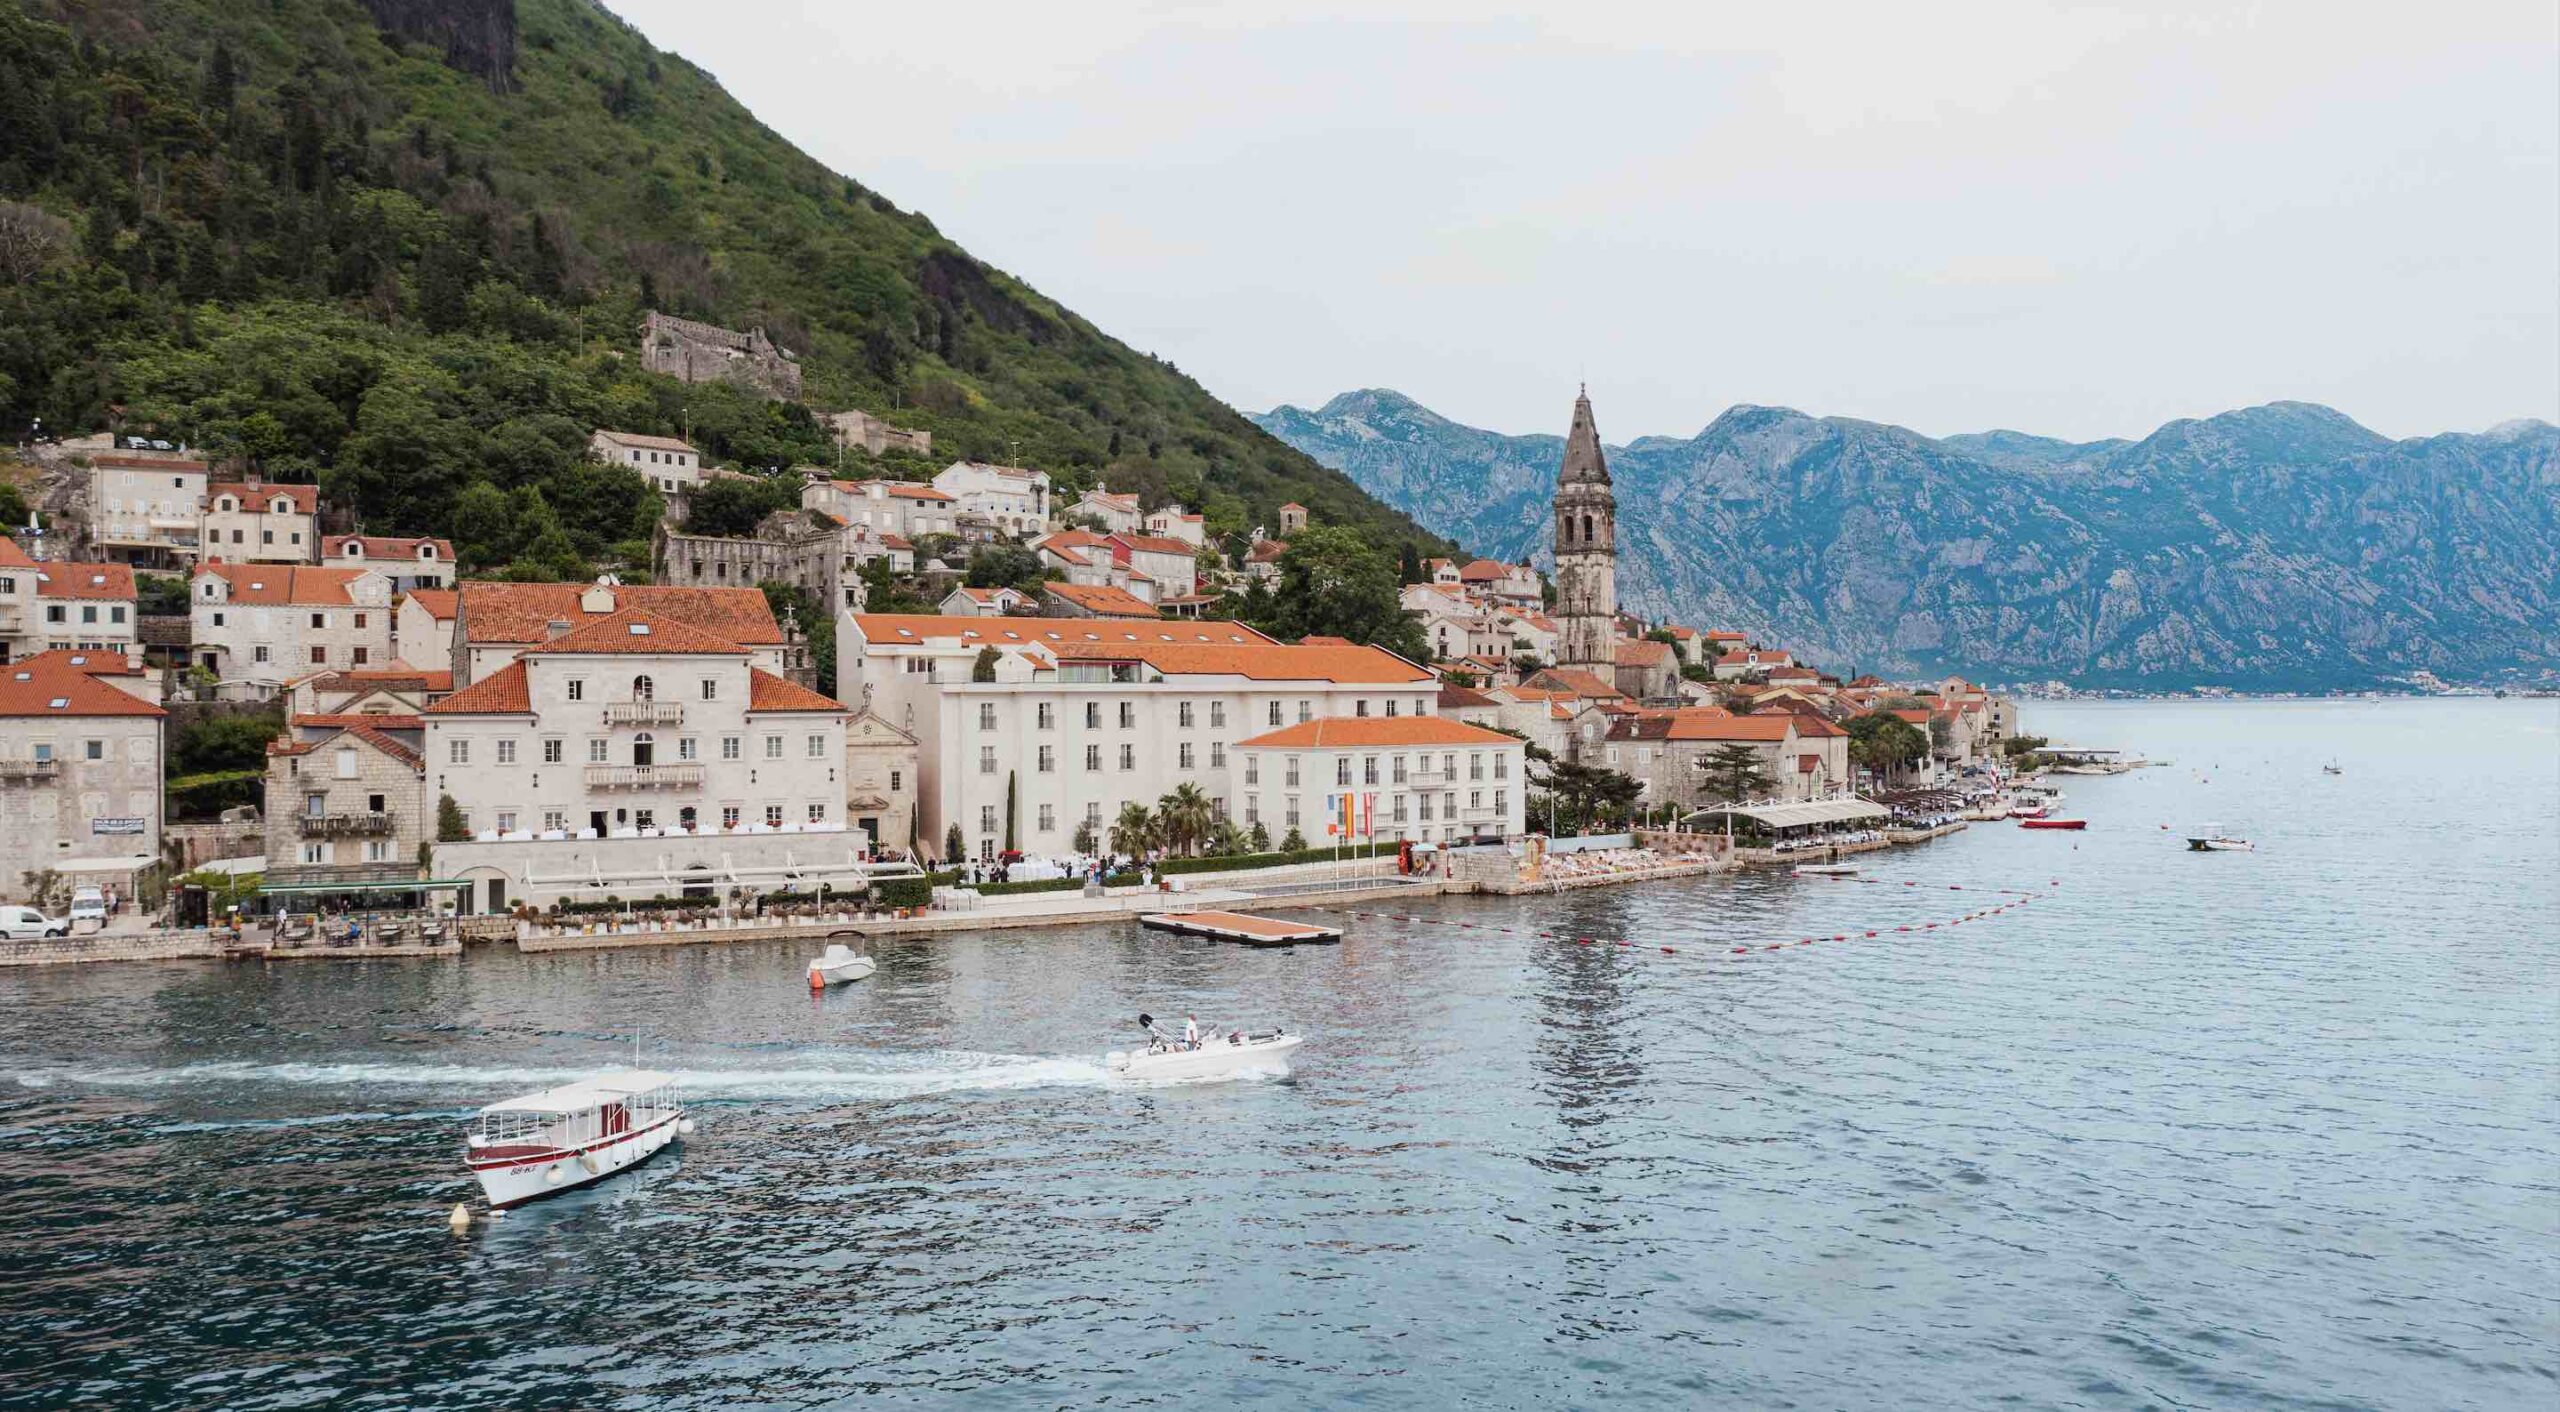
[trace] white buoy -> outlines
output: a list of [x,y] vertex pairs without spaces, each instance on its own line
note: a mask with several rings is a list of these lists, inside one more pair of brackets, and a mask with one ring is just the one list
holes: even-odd
[[467,1231],[472,1222],[472,1217],[466,1203],[458,1202],[452,1208],[449,1218],[450,1229],[457,1235]]
[[689,1117],[679,1119],[677,1126],[677,1133],[681,1136],[690,1136],[697,1130],[694,1120]]

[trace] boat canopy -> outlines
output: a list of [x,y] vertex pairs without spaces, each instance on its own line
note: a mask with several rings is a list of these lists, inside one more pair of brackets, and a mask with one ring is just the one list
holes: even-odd
[[662,1072],[633,1069],[611,1072],[562,1086],[492,1104],[481,1110],[483,1114],[519,1113],[542,1114],[573,1114],[591,1111],[603,1105],[664,1088],[674,1082],[673,1076]]
[[1866,800],[1854,798],[1742,806],[1721,806],[1698,810],[1683,821],[1691,824],[1730,816],[1758,823],[1767,828],[1778,829],[1852,823],[1889,818],[1890,810]]

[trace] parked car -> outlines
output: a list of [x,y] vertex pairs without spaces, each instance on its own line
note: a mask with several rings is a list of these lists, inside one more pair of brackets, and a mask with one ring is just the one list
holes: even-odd
[[74,923],[93,922],[103,926],[107,918],[108,911],[102,889],[91,887],[82,887],[75,891],[69,913],[69,920]]
[[0,935],[13,940],[28,940],[68,936],[69,920],[51,918],[35,907],[19,905],[0,905]]

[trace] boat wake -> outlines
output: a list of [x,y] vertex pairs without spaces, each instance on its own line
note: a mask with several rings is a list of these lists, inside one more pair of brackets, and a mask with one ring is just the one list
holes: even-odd
[[[1108,1079],[1100,1062],[1081,1058],[1001,1055],[956,1051],[844,1054],[804,1050],[771,1067],[686,1067],[652,1053],[651,1064],[674,1074],[686,1101],[845,1101],[891,1099],[957,1092],[1098,1086]],[[597,1063],[552,1067],[347,1061],[282,1063],[208,1062],[161,1068],[72,1068],[17,1076],[24,1087],[82,1086],[115,1089],[243,1088],[289,1086],[450,1093],[481,1101],[592,1077]]]

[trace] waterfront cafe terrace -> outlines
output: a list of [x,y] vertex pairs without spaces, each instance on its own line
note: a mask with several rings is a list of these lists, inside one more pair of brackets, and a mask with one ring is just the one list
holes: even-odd
[[1892,815],[1886,807],[1865,799],[1856,797],[1801,802],[1721,805],[1696,811],[1682,818],[1682,827],[1694,831],[1729,831],[1750,846],[1796,847],[1819,843],[1835,835],[1882,827]]

